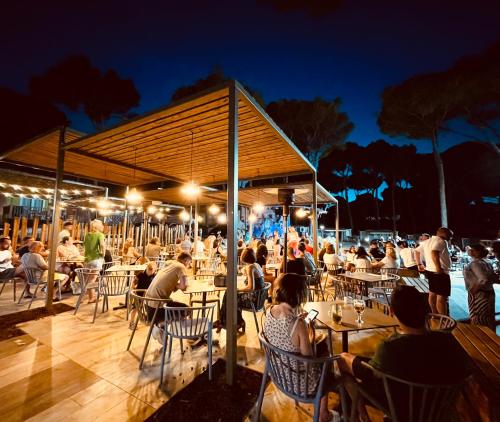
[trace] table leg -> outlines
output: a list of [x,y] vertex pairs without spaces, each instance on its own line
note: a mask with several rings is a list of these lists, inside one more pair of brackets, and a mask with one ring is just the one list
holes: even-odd
[[348,331],[343,331],[342,334],[342,352],[348,352]]
[[16,292],[17,280],[15,277],[13,280],[13,290],[14,302],[16,302]]

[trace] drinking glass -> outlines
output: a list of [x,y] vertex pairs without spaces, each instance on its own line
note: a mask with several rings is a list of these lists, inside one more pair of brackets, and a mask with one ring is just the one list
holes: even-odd
[[355,300],[353,304],[354,306],[354,308],[358,315],[357,321],[355,321],[359,324],[361,324],[364,322],[361,317],[365,309],[365,304],[364,300]]

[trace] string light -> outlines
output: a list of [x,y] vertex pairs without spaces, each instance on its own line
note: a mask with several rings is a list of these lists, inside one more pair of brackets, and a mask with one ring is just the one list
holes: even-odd
[[158,211],[157,209],[154,205],[150,205],[147,209],[147,212],[150,214],[154,214]]
[[218,223],[221,224],[226,224],[227,222],[227,217],[225,213],[218,215],[217,220]]
[[190,215],[186,210],[182,210],[179,215],[180,218],[184,221],[188,221],[190,219]]
[[60,193],[65,195],[66,194],[69,192],[65,189],[60,189]]
[[159,220],[163,219],[164,218],[164,214],[161,212],[159,212],[155,214],[155,217]]
[[305,210],[306,209],[301,208],[297,209],[297,210],[295,214],[298,218],[303,218],[307,216],[307,211]]
[[11,185],[14,190],[20,190],[22,189],[21,186],[13,184],[14,185]]
[[79,190],[78,189],[74,189],[73,192],[75,195],[80,195],[81,194]]
[[182,186],[181,191],[185,196],[189,198],[193,198],[197,197],[200,193],[200,189],[199,185],[198,185],[192,181]]
[[197,218],[197,220],[200,224],[201,223],[203,222],[203,218],[200,214]]
[[253,213],[248,216],[248,221],[251,223],[255,223],[257,220],[257,216]]
[[39,190],[35,187],[29,187],[29,190],[33,193],[39,192],[37,191]]
[[265,207],[263,203],[261,202],[257,202],[253,205],[253,209],[255,213],[260,214],[265,210]]
[[138,192],[136,188],[132,188],[126,196],[126,200],[130,203],[135,204],[142,202],[143,198],[143,196]]

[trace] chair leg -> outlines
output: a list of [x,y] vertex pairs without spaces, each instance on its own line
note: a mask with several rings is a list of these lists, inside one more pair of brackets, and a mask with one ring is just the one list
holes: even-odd
[[210,382],[212,379],[212,325],[210,322],[208,329],[208,375]]
[[[160,373],[160,380],[159,387],[161,388],[163,384],[164,371],[165,357],[168,339],[167,332],[168,331],[164,330],[163,339],[163,343],[161,360]],[[171,342],[173,342],[173,339],[171,339]]]
[[258,422],[260,419],[261,413],[261,409],[267,382],[268,370],[268,364],[266,361],[266,364],[262,378],[261,386],[257,402],[254,420],[254,422]]
[[347,404],[346,391],[345,386],[341,384],[339,388],[339,393],[341,402],[342,418],[344,422],[348,422],[349,418],[347,417],[348,411]]
[[92,323],[96,322],[95,321],[96,316],[99,302],[100,296],[99,288],[98,290],[97,288],[96,299],[94,311]]
[[86,292],[86,290],[85,289],[81,289],[81,292],[79,296],[76,304],[75,307],[74,315],[76,315],[77,311],[78,311],[84,296]]
[[314,401],[314,411],[313,422],[319,422],[320,410],[320,408],[321,396]]
[[169,346],[168,357],[168,361],[170,361],[172,350],[173,341],[173,337],[170,338]]
[[259,333],[259,329],[257,315],[255,307],[252,302],[252,310],[253,314],[256,327],[257,333]]
[[19,298],[18,303],[19,305],[21,302],[21,301],[23,298],[29,286],[30,285],[26,282],[25,286]]
[[139,321],[139,312],[137,312],[137,315],[133,330],[130,337],[127,347],[127,351],[129,350],[137,328]]
[[158,310],[158,304],[157,306],[152,319],[151,320],[146,340],[143,350],[139,366],[139,369],[142,369],[144,360],[152,333],[153,328],[155,324],[157,314]]
[[34,294],[32,296],[30,302],[28,306],[28,308],[29,310],[33,302],[39,287],[39,283],[37,283]]
[[8,280],[4,280],[2,283],[2,288],[0,290],[0,295],[1,295],[4,289],[5,285]]

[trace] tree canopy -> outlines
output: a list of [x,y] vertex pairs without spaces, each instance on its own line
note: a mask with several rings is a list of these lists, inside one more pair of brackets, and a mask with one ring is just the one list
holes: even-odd
[[132,80],[120,78],[116,71],[110,70],[103,73],[93,65],[86,56],[72,56],[49,68],[43,75],[35,76],[30,80],[29,86],[31,94],[35,97],[54,104],[64,106],[73,111],[82,109],[97,128],[102,128],[105,122],[112,117],[127,118],[129,110],[139,105],[140,96]]
[[270,103],[265,109],[278,125],[306,156],[315,168],[319,168],[320,160],[327,155],[335,148],[339,148],[343,146],[348,136],[354,128],[354,124],[350,120],[347,113],[341,111],[341,101],[338,97],[330,101],[318,97],[313,100],[284,99]]

